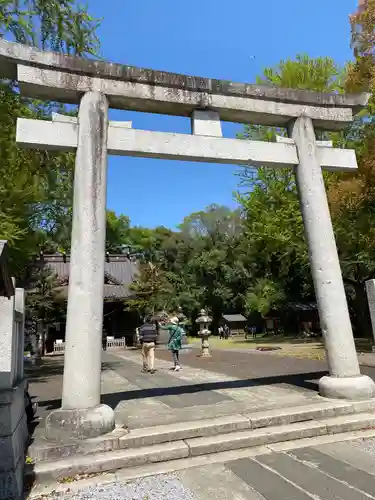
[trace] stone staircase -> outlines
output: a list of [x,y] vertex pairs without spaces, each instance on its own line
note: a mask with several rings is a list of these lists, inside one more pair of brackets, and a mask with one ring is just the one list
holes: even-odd
[[375,401],[365,401],[353,403],[326,400],[318,404],[243,414],[236,414],[215,418],[130,430],[118,428],[108,435],[90,440],[60,444],[56,444],[40,440],[31,445],[28,454],[34,463],[27,465],[26,474],[38,482],[64,481],[81,476],[97,474],[161,462],[169,462],[197,457],[210,456],[224,452],[249,449],[294,440],[358,431],[375,429]]

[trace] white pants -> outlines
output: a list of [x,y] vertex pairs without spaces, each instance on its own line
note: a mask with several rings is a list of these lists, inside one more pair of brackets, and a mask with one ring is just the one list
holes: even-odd
[[143,343],[142,348],[143,365],[143,369],[148,370],[154,370],[155,354],[155,342],[146,342],[148,343]]

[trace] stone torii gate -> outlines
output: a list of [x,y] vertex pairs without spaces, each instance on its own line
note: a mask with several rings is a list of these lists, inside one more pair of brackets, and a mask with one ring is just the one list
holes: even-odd
[[[46,432],[48,437],[54,439],[95,437],[114,428],[114,411],[100,402],[101,342],[105,240],[107,154],[234,164],[293,168],[295,171],[311,266],[330,374],[319,381],[321,396],[356,400],[375,396],[375,383],[368,377],[360,374],[341,272],[323,179],[322,170],[356,171],[357,165],[354,151],[330,148],[328,144],[316,141],[315,130],[341,130],[351,122],[354,114],[367,104],[368,95],[342,95],[258,86],[168,73],[109,63],[70,57],[0,40],[0,76],[17,80],[23,96],[79,104],[78,120],[56,115],[51,122],[18,118],[17,129],[17,143],[24,147],[76,152],[72,240],[62,404],[62,408],[54,411],[47,417]],[[108,107],[129,110],[191,117],[192,135],[133,130],[130,123],[108,122]],[[235,122],[287,127],[289,138],[273,143],[222,138],[221,120]]]

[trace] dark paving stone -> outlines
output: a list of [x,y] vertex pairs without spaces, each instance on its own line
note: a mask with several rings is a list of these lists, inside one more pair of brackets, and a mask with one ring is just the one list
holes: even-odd
[[192,394],[183,394],[179,396],[164,396],[161,400],[170,407],[175,409],[206,405],[213,405],[225,401],[229,401],[234,399],[227,396],[214,391],[203,391]]
[[[182,351],[181,363],[195,368],[201,368],[218,373],[227,375],[251,382],[255,385],[284,385],[290,388],[317,391],[319,379],[327,373],[327,363],[323,361],[306,359],[248,351],[241,352],[222,349],[213,349],[211,358],[198,358],[199,348]],[[369,376],[375,380],[375,367],[361,366],[361,372]],[[156,357],[165,360],[170,360],[170,353],[163,349],[156,349]]]
[[345,482],[371,495],[375,495],[375,477],[350,465],[311,448],[304,448],[306,449],[293,450],[290,454],[296,457],[300,460],[311,462],[317,467],[324,472],[335,478]]
[[297,461],[289,455],[274,453],[276,454],[264,455],[256,458],[259,462],[273,469],[283,476],[309,493],[325,500],[368,500],[368,496],[344,484],[339,482],[332,478],[327,476],[318,470],[314,468]]
[[107,353],[105,356],[107,362],[115,372],[124,377],[133,385],[137,386],[140,390],[129,391],[123,394],[123,400],[138,399],[150,397],[155,397],[168,406],[174,409],[205,405],[211,405],[226,401],[234,401],[230,397],[211,390],[204,390],[204,386],[194,390],[194,384],[181,380],[157,371],[154,375],[141,373],[139,365],[130,361],[121,361]]
[[258,463],[251,459],[243,459],[228,463],[227,462],[226,467],[232,470],[236,475],[268,500],[311,500],[311,497],[276,474],[263,467]]

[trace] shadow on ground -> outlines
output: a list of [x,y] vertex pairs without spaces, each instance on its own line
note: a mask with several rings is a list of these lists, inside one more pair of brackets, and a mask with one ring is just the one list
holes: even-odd
[[[226,389],[240,389],[268,385],[291,385],[296,387],[313,391],[318,391],[318,380],[328,372],[321,371],[319,372],[303,373],[301,374],[265,377],[231,381],[225,381],[206,383],[202,383],[172,387],[158,387],[106,394],[102,395],[102,403],[109,405],[114,409],[122,401],[126,401],[150,398],[156,398],[164,396],[172,396],[197,393],[204,391],[214,391]],[[61,407],[61,399],[47,401],[41,401],[38,405],[49,411]]]
[[[34,366],[29,366],[25,368],[25,373],[26,377],[30,384],[47,383],[53,376],[62,376],[64,369],[64,355],[54,356],[49,358],[45,358]],[[112,362],[102,362],[102,371],[112,369]]]

